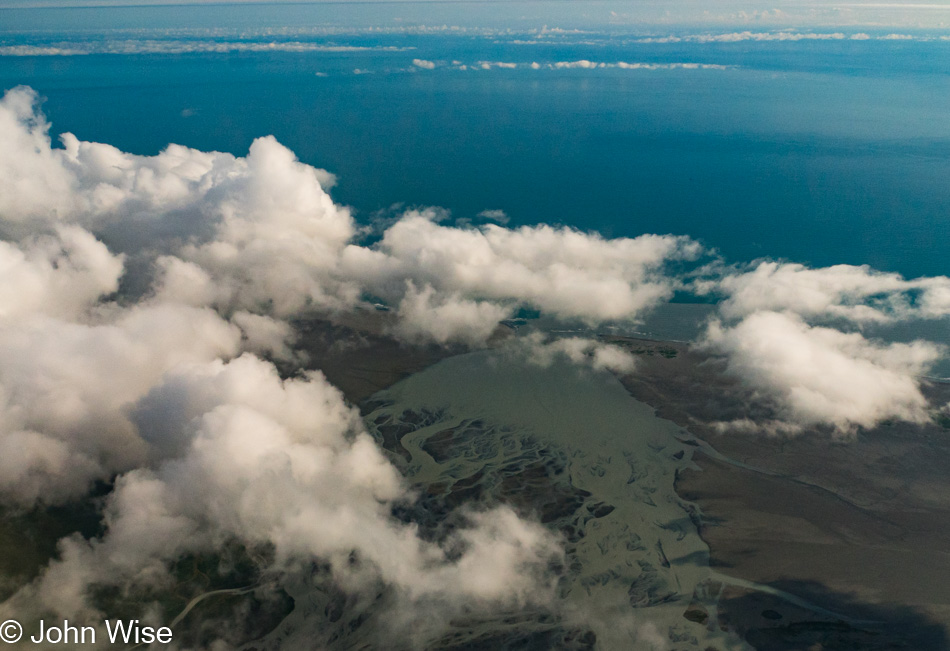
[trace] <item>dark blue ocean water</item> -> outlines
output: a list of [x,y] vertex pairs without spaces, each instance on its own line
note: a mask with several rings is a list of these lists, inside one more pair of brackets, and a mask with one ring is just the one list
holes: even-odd
[[[557,222],[616,236],[648,232],[688,234],[717,249],[731,262],[767,256],[823,265],[838,263],[865,264],[911,276],[950,274],[950,43],[934,33],[913,33],[905,40],[864,40],[641,43],[642,37],[697,33],[686,28],[613,26],[574,15],[584,33],[535,34],[543,22],[529,13],[465,5],[464,10],[407,5],[359,10],[352,5],[287,6],[0,10],[0,46],[86,47],[101,53],[73,56],[0,56],[0,87],[30,84],[42,94],[55,133],[71,131],[83,139],[106,142],[135,153],[154,154],[170,142],[243,154],[254,137],[273,133],[304,161],[333,171],[340,179],[333,196],[367,218],[392,206],[438,205],[467,218],[485,209],[503,209],[515,223]],[[546,69],[549,64],[583,59],[598,62],[722,64],[726,69]],[[354,50],[188,52],[223,42],[364,47]],[[459,70],[482,61],[517,62],[516,69]],[[435,62],[433,71],[413,67],[413,58]]]

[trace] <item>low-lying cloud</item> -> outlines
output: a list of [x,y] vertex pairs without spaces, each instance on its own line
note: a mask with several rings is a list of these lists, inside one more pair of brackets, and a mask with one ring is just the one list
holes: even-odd
[[[618,61],[610,62],[582,60],[548,62],[540,63],[536,61],[527,62],[489,61],[484,60],[473,63],[463,63],[459,61],[453,61],[451,67],[458,70],[503,70],[523,69],[536,71],[541,70],[560,70],[577,69],[596,70],[611,69],[634,70],[725,70],[736,66],[707,63],[683,62],[632,62]],[[414,59],[412,63],[415,69],[431,70],[445,66],[444,62],[437,62],[418,59]]]
[[[920,423],[929,416],[918,378],[943,352],[931,343],[884,344],[834,326],[942,316],[950,313],[950,286],[946,278],[907,280],[856,266],[819,269],[765,262],[745,268],[723,268],[694,281],[678,270],[707,252],[686,236],[653,235],[617,239],[549,225],[507,227],[508,216],[497,210],[482,212],[482,226],[448,225],[437,210],[408,210],[369,238],[348,209],[332,201],[333,175],[302,163],[272,137],[258,138],[244,157],[171,145],[156,156],[137,156],[66,134],[54,148],[33,91],[18,87],[0,100],[0,308],[0,504],[18,509],[82,499],[96,482],[114,483],[104,507],[102,536],[61,540],[59,558],[0,608],[3,614],[51,612],[68,618],[95,614],[94,586],[113,586],[145,594],[169,581],[169,566],[184,554],[200,554],[227,541],[273,550],[272,572],[319,558],[330,566],[335,581],[349,591],[393,590],[405,608],[434,603],[446,613],[549,601],[553,587],[548,565],[562,554],[558,538],[506,508],[465,513],[466,524],[442,541],[425,540],[391,513],[413,497],[401,476],[367,435],[356,412],[317,370],[283,380],[271,360],[300,365],[291,321],[300,316],[338,317],[386,303],[389,333],[406,342],[484,346],[498,333],[499,322],[525,309],[588,326],[635,321],[682,289],[717,294],[723,301],[703,343],[770,405],[786,428],[825,426],[848,432],[892,417]],[[540,365],[559,359],[621,374],[637,371],[632,355],[615,345],[581,336],[549,340],[537,335],[519,338],[517,355]]]
[[699,292],[720,295],[719,319],[711,324],[703,342],[707,349],[727,355],[729,372],[744,380],[756,393],[773,404],[786,426],[770,425],[768,429],[790,431],[816,425],[830,425],[840,433],[851,433],[858,427],[871,427],[889,418],[921,423],[929,419],[928,404],[921,391],[921,378],[945,353],[944,348],[922,340],[908,344],[888,344],[868,338],[860,329],[867,325],[944,318],[950,315],[950,277],[934,277],[906,280],[898,274],[877,272],[865,266],[840,265],[824,268],[808,268],[801,264],[761,261],[744,268],[717,271],[717,278],[698,280],[693,287]]
[[943,352],[939,346],[924,342],[886,344],[868,340],[858,332],[847,333],[831,328],[811,326],[795,315],[766,311],[754,313],[731,328],[717,322],[710,325],[704,345],[727,356],[729,371],[744,380],[760,398],[773,403],[779,419],[789,424],[788,430],[817,425],[830,425],[840,433],[852,433],[857,426],[871,427],[886,419],[897,419],[917,423],[927,422],[930,418],[927,401],[921,393],[918,379]]
[[390,516],[392,505],[409,497],[405,482],[364,431],[357,412],[345,404],[340,393],[315,372],[298,379],[281,380],[272,365],[247,354],[231,361],[181,365],[165,375],[131,411],[144,439],[164,456],[154,467],[142,467],[120,475],[105,507],[106,534],[90,541],[74,538],[61,541],[61,556],[35,581],[6,604],[6,608],[49,610],[62,617],[87,619],[100,616],[89,597],[90,587],[112,585],[147,592],[168,582],[167,565],[181,555],[212,551],[228,540],[236,540],[252,549],[265,545],[273,547],[272,571],[278,572],[302,560],[318,558],[329,563],[336,583],[352,593],[380,580],[409,603],[424,599],[473,607],[548,601],[553,586],[541,570],[561,554],[557,539],[539,525],[527,522],[505,507],[468,515],[469,526],[459,529],[441,545],[419,539],[413,527]]
[[539,64],[537,69],[542,67],[555,70],[570,69],[608,69],[612,68],[629,70],[724,70],[733,67],[728,65],[686,62],[664,63],[640,62],[626,62],[622,61],[612,62],[597,62],[584,59],[572,61],[560,61],[543,65]]
[[636,359],[631,353],[616,345],[589,338],[576,336],[548,340],[540,333],[532,333],[522,338],[512,345],[511,350],[516,354],[520,354],[527,362],[546,367],[560,359],[596,370],[605,370],[620,375],[625,375],[634,372],[636,365]]
[[938,318],[950,314],[950,277],[929,277],[907,280],[898,274],[879,272],[865,266],[840,265],[823,268],[808,268],[801,264],[761,261],[745,269],[731,271],[716,279],[698,282],[695,288],[704,293],[718,294],[726,298],[720,305],[720,312],[727,318],[740,318],[761,310],[789,311],[807,317],[833,318],[860,323],[885,323],[912,318]]
[[852,40],[856,41],[879,40],[889,41],[896,40],[909,40],[922,41],[943,40],[943,36],[899,34],[895,33],[870,35],[863,32],[848,33],[840,32],[806,32],[786,30],[763,32],[746,31],[737,32],[711,33],[661,36],[640,38],[634,42],[659,44],[672,43],[733,43],[751,41],[764,42],[835,41]]
[[[446,226],[435,211],[408,211],[367,245],[350,211],[330,198],[333,175],[303,164],[273,138],[257,139],[246,157],[170,146],[157,156],[137,156],[64,134],[61,147],[53,147],[34,92],[19,87],[0,100],[0,233],[0,426],[0,503],[22,509],[82,499],[97,481],[114,484],[104,506],[102,536],[60,540],[59,557],[0,608],[9,617],[49,613],[78,618],[96,616],[95,591],[110,585],[146,599],[168,583],[170,567],[182,555],[203,553],[229,541],[273,550],[273,575],[300,562],[328,562],[336,583],[351,592],[388,589],[407,612],[422,602],[450,617],[453,612],[548,603],[553,587],[549,564],[562,555],[558,537],[507,508],[464,512],[463,525],[441,541],[422,540],[414,527],[391,516],[394,506],[414,499],[400,475],[364,431],[358,415],[318,371],[283,380],[269,359],[297,362],[290,319],[303,315],[333,316],[388,303],[390,333],[406,341],[483,346],[504,319],[523,307],[587,323],[633,319],[671,295],[681,283],[665,267],[701,255],[701,247],[687,238],[655,235],[612,240],[562,227]],[[571,341],[555,345],[562,355],[601,368],[628,370],[631,362],[607,346]]]
[[[239,309],[284,317],[305,309],[328,311],[354,309],[371,293],[398,307],[409,293],[436,291],[427,304],[438,306],[460,298],[471,301],[489,300],[506,310],[525,304],[562,317],[597,322],[609,319],[632,319],[670,295],[678,282],[663,271],[667,263],[697,257],[702,249],[688,238],[652,235],[608,240],[594,234],[544,226],[509,229],[491,223],[476,229],[447,226],[433,221],[429,212],[409,212],[386,230],[377,245],[359,245],[357,227],[348,209],[335,204],[326,190],[334,183],[332,175],[301,163],[273,138],[256,139],[245,158],[172,146],[153,157],[134,156],[102,144],[81,142],[67,133],[63,138],[64,149],[50,147],[45,119],[34,111],[35,96],[26,89],[8,92],[0,120],[11,144],[0,158],[1,208],[9,238],[65,224],[80,226],[111,241],[128,243],[126,254],[158,249],[156,294],[166,300],[213,307],[224,313]],[[416,316],[420,302],[408,301]]]
[[[360,246],[351,213],[328,198],[333,176],[302,164],[272,138],[257,140],[246,158],[171,147],[156,157],[138,157],[66,136],[64,149],[52,149],[32,92],[19,88],[0,101],[0,123],[7,146],[0,158],[0,218],[5,236],[0,250],[0,503],[19,508],[65,503],[84,497],[96,481],[115,482],[104,505],[102,536],[60,540],[58,557],[36,578],[0,606],[4,615],[30,618],[44,612],[77,619],[99,616],[95,592],[109,585],[147,600],[171,580],[171,567],[180,556],[207,553],[230,541],[273,552],[268,569],[275,577],[298,563],[327,562],[336,583],[348,592],[392,590],[400,609],[413,610],[418,602],[447,618],[458,612],[546,602],[554,595],[549,564],[562,556],[560,541],[547,530],[504,507],[464,513],[464,524],[439,542],[420,539],[416,527],[395,519],[392,508],[414,499],[404,480],[366,433],[356,410],[316,371],[282,380],[275,366],[257,355],[293,361],[293,333],[285,316],[359,309],[369,291],[393,297],[396,335],[415,340],[483,344],[506,314],[529,295],[509,291],[498,301],[475,297],[483,288],[429,278],[446,260],[406,260],[398,230],[377,247]],[[122,290],[128,256],[154,256],[144,292]],[[414,214],[404,224],[435,239],[469,236]],[[526,243],[549,236],[569,244],[592,235],[528,230],[520,232]],[[544,275],[526,252],[499,251],[497,263],[510,257]],[[119,253],[103,243],[110,239],[127,244]],[[144,616],[155,619],[160,609],[148,607]]]
[[226,53],[239,52],[288,52],[295,53],[318,52],[338,53],[369,52],[396,52],[413,50],[413,47],[382,46],[361,46],[295,41],[248,41],[144,39],[60,42],[46,45],[0,45],[0,56],[77,56],[99,54],[127,55],[150,54]]

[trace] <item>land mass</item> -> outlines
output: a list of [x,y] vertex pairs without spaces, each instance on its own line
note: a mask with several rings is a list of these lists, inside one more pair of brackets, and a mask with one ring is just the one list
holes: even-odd
[[[702,513],[701,535],[710,547],[710,563],[726,575],[794,594],[850,619],[821,616],[757,589],[728,588],[720,603],[721,614],[758,649],[862,649],[901,648],[937,651],[950,648],[950,555],[946,541],[950,539],[950,432],[938,415],[924,426],[893,421],[843,437],[828,431],[805,431],[796,436],[771,436],[762,432],[745,432],[715,425],[739,418],[754,418],[766,423],[772,416],[753,395],[753,389],[727,377],[721,361],[678,343],[653,344],[629,340],[628,347],[661,346],[677,350],[676,356],[643,355],[637,371],[621,379],[633,396],[655,407],[658,414],[683,426],[711,447],[693,456],[696,468],[680,472],[675,487],[682,498],[696,504]],[[926,381],[923,388],[932,405],[950,403],[950,385]]]
[[[295,324],[300,337],[295,347],[361,410],[371,433],[420,493],[420,500],[393,516],[418,524],[421,534],[437,540],[459,525],[458,506],[506,504],[558,531],[567,545],[568,565],[560,570],[560,597],[605,613],[622,608],[637,612],[637,623],[662,622],[663,642],[673,649],[725,649],[744,644],[763,651],[850,649],[950,650],[950,480],[950,432],[938,416],[929,424],[886,423],[846,438],[821,430],[780,437],[716,425],[741,418],[766,422],[775,417],[750,388],[727,376],[722,361],[684,343],[611,336],[602,339],[637,356],[636,370],[615,380],[600,375],[491,367],[458,348],[402,345],[387,334],[387,313],[368,312],[344,321],[302,320]],[[355,610],[316,566],[305,596],[260,580],[269,550],[223,549],[235,571],[216,575],[220,558],[183,558],[172,568],[178,583],[161,601],[179,639],[199,644],[236,613],[245,613],[230,642],[245,648],[291,648],[280,643],[293,630],[326,636],[327,645],[372,644],[375,606]],[[638,633],[600,625],[535,609],[482,620],[458,621],[431,649],[530,648],[615,648]],[[6,550],[3,587],[8,593],[31,578],[56,554],[55,540],[72,532],[88,537],[100,534],[95,505],[110,486],[104,483],[88,503],[3,515],[0,541]],[[103,594],[99,601],[106,610],[136,615],[135,597]],[[950,403],[950,386],[930,381],[924,387],[933,405]],[[500,345],[517,334],[502,325],[493,342]]]

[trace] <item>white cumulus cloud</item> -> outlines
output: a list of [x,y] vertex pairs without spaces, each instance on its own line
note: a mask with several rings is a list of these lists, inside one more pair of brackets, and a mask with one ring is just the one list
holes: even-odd
[[866,266],[839,265],[825,268],[808,268],[801,264],[761,261],[745,271],[726,274],[720,278],[696,284],[699,291],[719,293],[726,297],[719,309],[726,318],[739,318],[761,310],[788,311],[807,317],[834,317],[859,322],[887,322],[915,316],[919,318],[933,318],[950,314],[950,277],[934,277],[906,280],[898,274],[878,272]]
[[851,433],[858,426],[871,427],[883,420],[892,418],[921,423],[929,419],[927,402],[920,390],[917,378],[943,353],[938,346],[924,342],[886,344],[869,340],[859,333],[847,333],[831,328],[811,326],[793,314],[763,311],[754,313],[731,328],[715,322],[710,325],[705,341],[705,347],[727,355],[729,372],[743,379],[760,398],[773,402],[781,419],[792,424],[806,426],[826,424],[843,433]]
[[166,453],[155,469],[139,468],[119,477],[106,505],[104,536],[88,541],[75,537],[61,542],[61,558],[0,609],[10,610],[35,608],[39,604],[64,617],[97,617],[89,592],[94,586],[151,587],[168,580],[168,564],[183,554],[210,551],[229,538],[249,546],[273,545],[275,570],[317,558],[329,562],[337,584],[354,593],[379,580],[407,601],[429,600],[434,607],[486,608],[493,604],[543,603],[552,596],[553,583],[543,577],[546,563],[561,556],[558,540],[539,525],[524,521],[505,507],[469,515],[469,525],[458,530],[442,546],[419,539],[414,529],[389,515],[393,502],[409,497],[404,481],[363,430],[358,414],[318,372],[294,380],[281,380],[272,366],[249,355],[230,361],[189,365],[167,375],[132,411],[146,439]]

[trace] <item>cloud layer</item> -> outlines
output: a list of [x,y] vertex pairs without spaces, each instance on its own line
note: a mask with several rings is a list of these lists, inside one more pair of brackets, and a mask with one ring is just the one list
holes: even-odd
[[[508,509],[464,513],[464,525],[439,542],[420,539],[415,528],[392,517],[394,506],[414,499],[398,473],[366,434],[356,413],[317,371],[282,380],[268,358],[294,362],[292,317],[317,314],[328,317],[388,303],[391,334],[409,341],[484,345],[502,320],[523,306],[587,323],[634,319],[679,287],[665,266],[700,255],[700,246],[683,237],[657,236],[610,240],[566,228],[486,226],[475,228],[438,223],[439,211],[409,211],[368,245],[349,211],[331,200],[332,175],[301,163],[273,138],[256,139],[246,157],[170,146],[157,156],[141,157],[65,135],[55,148],[32,90],[10,90],[0,103],[0,133],[7,145],[0,154],[0,489],[0,503],[18,508],[64,503],[84,497],[96,481],[114,484],[104,505],[102,536],[61,540],[59,558],[0,608],[8,616],[94,617],[96,591],[108,585],[145,599],[170,581],[169,568],[182,555],[199,555],[232,540],[249,549],[272,548],[271,573],[317,559],[330,565],[335,582],[350,592],[393,590],[404,609],[424,603],[450,613],[549,601],[553,587],[548,565],[561,554],[558,538]],[[632,362],[610,347],[575,340],[555,345],[560,354],[600,368],[630,369]]]
[[[813,269],[790,263],[761,262],[742,268],[717,268],[712,276],[689,283],[669,265],[698,258],[702,247],[685,237],[648,235],[610,239],[565,228],[446,225],[438,211],[409,211],[390,224],[373,244],[366,244],[349,210],[334,203],[328,192],[335,180],[331,174],[303,164],[273,138],[256,139],[245,158],[171,145],[157,156],[141,157],[64,134],[61,148],[53,147],[34,93],[23,88],[8,92],[0,106],[0,131],[9,145],[0,154],[0,263],[5,272],[0,288],[5,368],[0,371],[6,431],[22,439],[7,479],[0,478],[10,498],[29,503],[44,495],[55,502],[81,492],[91,481],[136,467],[146,451],[124,412],[176,364],[231,358],[245,351],[290,361],[293,331],[284,320],[303,313],[334,314],[365,308],[380,300],[391,308],[390,333],[407,341],[483,345],[501,322],[523,307],[587,325],[633,321],[681,287],[720,296],[719,319],[709,330],[706,347],[729,357],[729,367],[799,426],[823,423],[841,429],[872,425],[885,417],[921,421],[925,410],[917,379],[941,353],[924,343],[899,351],[911,360],[901,366],[882,344],[866,341],[859,332],[838,332],[847,338],[834,340],[829,327],[941,317],[950,313],[950,280],[943,278],[906,279],[860,267]],[[839,409],[808,407],[801,396],[820,395],[820,374],[793,373],[787,367],[807,354],[780,361],[751,351],[770,351],[777,332],[809,350],[828,350],[823,358],[855,361],[841,371],[860,375],[868,364],[883,377],[900,376],[902,390],[862,412],[859,383],[842,383],[856,394],[833,402]],[[80,385],[72,368],[98,375],[105,359],[114,370],[116,388]],[[147,289],[116,303],[128,255],[139,261],[135,286]],[[63,414],[41,418],[24,405],[41,403],[54,395],[73,396]],[[32,369],[16,360],[33,348],[59,350],[58,359]],[[561,342],[560,351],[577,359],[609,355],[584,343]],[[67,432],[69,422],[102,428],[104,440]],[[77,454],[77,472],[59,477],[66,454]],[[152,331],[142,325],[148,318],[169,326]],[[135,350],[136,342],[155,354],[108,352]],[[628,370],[625,361],[600,365]]]
[[354,594],[381,581],[406,601],[433,600],[467,607],[547,601],[552,585],[540,576],[546,563],[561,556],[557,540],[539,525],[524,521],[506,507],[469,515],[469,527],[460,529],[440,545],[418,539],[414,528],[390,516],[393,503],[409,498],[404,482],[363,429],[358,415],[318,373],[282,382],[273,366],[247,354],[231,361],[181,365],[167,375],[132,409],[142,437],[163,457],[160,463],[121,474],[105,508],[106,535],[89,541],[76,538],[61,541],[61,559],[52,563],[39,580],[15,596],[6,609],[51,611],[62,617],[90,619],[99,615],[88,598],[91,586],[113,585],[144,592],[167,584],[166,565],[182,555],[213,551],[233,539],[251,549],[272,545],[274,573],[307,558],[328,561],[337,583]]
[[721,294],[725,299],[720,306],[720,312],[728,319],[740,318],[761,310],[788,311],[807,317],[835,318],[860,323],[885,323],[914,318],[937,318],[950,314],[950,277],[932,277],[906,280],[898,274],[878,272],[866,266],[839,265],[825,268],[812,269],[800,264],[762,261],[748,268],[729,273],[714,280],[696,283],[700,292]]
[[329,44],[299,41],[250,41],[145,39],[60,42],[47,45],[0,45],[0,56],[76,56],[98,54],[171,54],[204,53],[265,52],[291,52],[295,53],[316,52],[338,53],[343,52],[396,52],[410,50],[414,48],[387,46],[360,46]]
[[948,40],[947,35],[915,35],[902,33],[870,34],[862,32],[821,32],[781,30],[777,31],[747,31],[738,32],[712,33],[658,36],[636,39],[635,42],[660,44],[671,43],[733,43],[751,41],[762,42],[837,41],[849,40],[858,41],[876,40],[887,41],[901,40],[923,42]]
[[[415,528],[392,517],[393,508],[414,498],[400,476],[364,431],[358,415],[319,372],[300,369],[298,378],[282,379],[270,359],[295,364],[293,318],[303,316],[335,317],[385,305],[389,334],[408,342],[485,346],[503,321],[525,307],[566,322],[595,326],[634,321],[681,289],[719,296],[718,319],[710,324],[703,345],[725,358],[727,370],[747,382],[788,430],[824,425],[846,433],[893,417],[920,424],[930,416],[918,378],[943,352],[930,343],[887,344],[867,339],[859,326],[950,314],[950,279],[906,279],[860,267],[815,268],[767,262],[687,277],[679,268],[705,254],[688,236],[654,235],[613,239],[550,225],[508,227],[500,210],[483,214],[498,223],[450,225],[439,210],[408,210],[380,232],[370,233],[329,196],[333,175],[304,164],[272,137],[256,139],[244,157],[171,145],[155,157],[137,156],[66,134],[55,148],[33,91],[19,87],[0,100],[0,401],[0,503],[8,507],[60,504],[84,497],[96,481],[114,484],[103,509],[104,534],[60,541],[60,558],[0,608],[4,614],[51,612],[69,618],[95,614],[94,587],[112,586],[139,594],[168,584],[170,565],[184,554],[200,554],[229,541],[273,550],[269,568],[275,575],[299,562],[326,561],[336,582],[350,592],[392,590],[406,607],[437,604],[448,612],[549,601],[553,575],[543,570],[561,555],[558,538],[507,509],[465,513],[466,524],[442,541],[422,540]],[[541,365],[558,358],[621,374],[636,372],[634,359],[621,349],[591,338],[521,337],[516,354]]]
[[[0,482],[12,499],[57,501],[82,492],[89,482],[134,468],[146,452],[124,412],[176,365],[230,358],[245,350],[287,359],[292,332],[282,319],[304,313],[333,314],[368,306],[370,296],[388,301],[393,310],[392,333],[407,340],[480,345],[491,336],[499,322],[523,305],[589,323],[634,318],[671,294],[679,282],[662,272],[667,262],[695,257],[700,247],[685,238],[658,236],[610,240],[564,228],[484,226],[480,229],[447,226],[434,221],[434,213],[409,212],[388,228],[374,246],[359,245],[357,228],[348,210],[334,203],[327,192],[335,180],[327,173],[302,164],[273,138],[258,138],[244,158],[171,146],[156,157],[140,157],[64,135],[62,148],[53,148],[31,90],[9,91],[0,106],[0,128],[8,145],[0,156],[0,224],[8,239],[0,243],[0,318],[1,395],[5,406],[4,431],[22,442]],[[150,289],[114,302],[128,255],[151,260],[151,271],[137,283]],[[61,473],[67,454],[77,455],[77,472]],[[125,251],[113,253],[97,236],[119,244]]]

